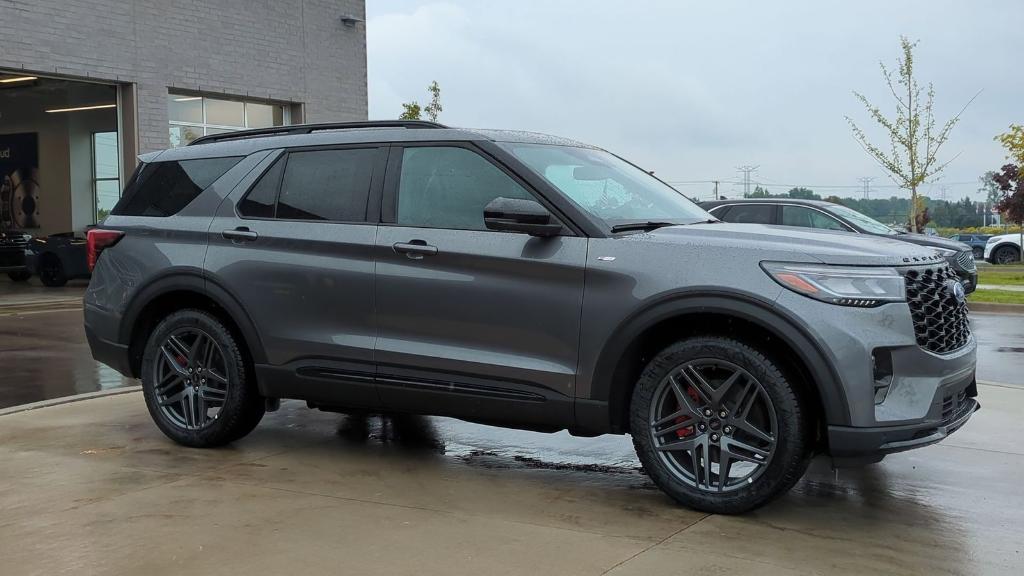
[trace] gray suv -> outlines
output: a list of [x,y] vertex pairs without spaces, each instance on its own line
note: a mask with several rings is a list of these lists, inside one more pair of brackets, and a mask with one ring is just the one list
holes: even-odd
[[935,443],[962,426],[976,409],[975,350],[961,284],[935,251],[870,236],[720,222],[655,177],[605,150],[563,139],[520,132],[451,129],[434,123],[397,121],[298,126],[207,136],[186,147],[145,155],[112,214],[89,235],[89,261],[96,266],[85,299],[85,325],[93,357],[142,382],[146,403],[157,426],[171,439],[187,446],[212,447],[241,439],[283,398],[300,399],[321,410],[444,415],[494,425],[587,436],[630,433],[646,474],[679,503],[705,511],[736,513],[757,507],[795,485],[814,453],[827,453],[839,464],[871,463],[890,453]]

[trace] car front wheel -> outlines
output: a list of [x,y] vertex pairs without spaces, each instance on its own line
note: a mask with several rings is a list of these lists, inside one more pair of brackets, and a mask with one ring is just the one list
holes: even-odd
[[245,436],[259,423],[265,411],[265,403],[248,371],[243,353],[232,334],[219,319],[203,311],[188,309],[172,313],[160,322],[151,334],[145,347],[141,372],[144,395],[151,416],[161,431],[175,442],[192,447],[213,447],[229,443]]
[[634,446],[646,472],[660,489],[685,506],[712,513],[740,513],[762,505],[791,488],[805,472],[811,454],[811,423],[798,390],[769,357],[744,343],[726,337],[695,337],[672,344],[653,358],[644,371],[632,394],[631,430]]

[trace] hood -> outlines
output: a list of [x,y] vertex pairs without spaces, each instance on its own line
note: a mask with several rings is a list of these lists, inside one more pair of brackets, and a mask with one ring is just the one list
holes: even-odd
[[907,242],[921,246],[940,248],[957,251],[958,252],[971,250],[970,246],[966,244],[939,236],[911,233],[902,233],[891,237],[892,238],[900,241]]
[[667,227],[627,237],[636,241],[685,244],[691,247],[705,247],[709,249],[731,249],[754,250],[764,253],[764,260],[814,262],[838,265],[883,266],[911,265],[943,260],[934,250],[883,237],[855,233],[753,224],[710,223]]

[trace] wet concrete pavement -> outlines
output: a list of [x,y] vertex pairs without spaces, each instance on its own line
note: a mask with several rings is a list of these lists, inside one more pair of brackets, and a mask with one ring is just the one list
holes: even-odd
[[[479,446],[450,420],[429,418],[359,419],[307,410],[300,402],[287,402],[245,439],[221,450],[191,450],[171,444],[153,427],[138,391],[0,416],[0,574],[41,574],[389,574],[1020,574],[1024,561],[1024,496],[1016,480],[1024,471],[1023,389],[982,385],[986,406],[967,426],[942,444],[903,454],[861,470],[843,470],[838,478],[820,461],[788,495],[762,509],[740,517],[711,516],[678,507],[657,491],[626,455],[620,438],[581,440],[569,459],[606,463],[602,466],[539,466],[508,451]],[[523,442],[513,431],[508,444]]]

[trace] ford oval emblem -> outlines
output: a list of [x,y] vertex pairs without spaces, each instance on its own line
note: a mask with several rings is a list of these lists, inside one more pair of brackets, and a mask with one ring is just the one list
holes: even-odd
[[946,288],[950,296],[958,303],[963,303],[966,298],[966,293],[962,284],[957,280],[948,280],[946,283]]

